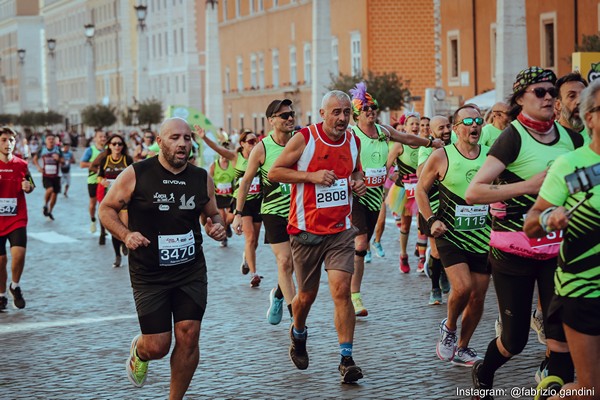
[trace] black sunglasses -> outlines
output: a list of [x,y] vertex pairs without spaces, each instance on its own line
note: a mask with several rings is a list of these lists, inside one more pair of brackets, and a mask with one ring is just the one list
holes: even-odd
[[124,145],[123,142],[111,142],[110,145],[117,146],[122,146]]
[[375,104],[371,104],[373,105],[366,105],[362,107],[362,111],[366,112],[370,110],[376,111],[377,109],[378,111],[378,106]]
[[155,138],[151,136],[145,136],[145,139],[149,139],[153,140]]
[[534,93],[536,97],[541,99],[545,97],[547,93],[548,95],[549,93],[552,98],[557,98],[558,92],[555,87],[551,87],[547,89],[545,88],[539,87],[535,87],[537,88],[533,88],[530,90],[526,90]]
[[257,141],[256,139],[248,139],[250,140],[245,140],[244,142],[250,145],[254,145],[258,142]]
[[484,121],[482,117],[478,117],[474,118],[468,117],[469,118],[464,118],[464,119],[456,123],[455,126],[462,124],[466,125],[467,126],[472,126],[474,122],[475,123],[478,125],[482,125]]
[[290,118],[290,117],[294,118],[295,116],[295,111],[288,111],[290,112],[285,112],[278,115],[273,115],[273,117],[278,117],[284,120],[286,120]]

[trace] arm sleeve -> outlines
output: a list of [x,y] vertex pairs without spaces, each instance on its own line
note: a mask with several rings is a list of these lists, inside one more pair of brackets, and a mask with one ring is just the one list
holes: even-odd
[[521,145],[521,137],[515,128],[509,125],[500,135],[488,152],[488,156],[493,156],[500,160],[504,165],[508,165],[514,162],[517,158],[519,154]]
[[567,174],[572,173],[574,169],[563,155],[556,158],[556,159],[549,169],[545,179],[540,189],[539,196],[555,206],[562,206],[565,202],[569,195],[568,189],[565,182],[564,178]]
[[89,162],[91,158],[92,154],[92,152],[91,148],[88,147],[83,154],[80,161],[83,162]]

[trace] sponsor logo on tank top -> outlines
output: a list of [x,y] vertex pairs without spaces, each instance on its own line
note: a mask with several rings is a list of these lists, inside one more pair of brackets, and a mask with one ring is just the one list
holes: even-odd
[[194,199],[195,199],[195,195],[194,195],[189,199],[186,202],[185,194],[183,194],[180,199],[181,203],[179,206],[180,211],[181,210],[192,210],[195,208],[195,204]]
[[186,182],[184,181],[175,180],[171,179],[166,179],[162,181],[163,184],[170,185],[186,185]]

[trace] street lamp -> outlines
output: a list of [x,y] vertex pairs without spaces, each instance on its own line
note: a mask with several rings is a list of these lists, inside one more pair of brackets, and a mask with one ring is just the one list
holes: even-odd
[[95,72],[94,47],[93,43],[93,39],[95,32],[95,24],[85,24],[84,27],[84,32],[87,39],[86,43],[88,47],[88,68],[87,85],[88,105],[92,105],[96,103],[96,95]]
[[48,110],[57,110],[56,106],[58,101],[57,97],[56,80],[56,57],[55,59],[56,40],[51,38],[47,40],[47,44],[49,60],[48,65]]
[[137,48],[138,53],[137,58],[137,85],[136,96],[139,101],[143,101],[148,98],[147,92],[148,86],[148,56],[147,41],[145,31],[145,21],[147,14],[147,6],[140,4],[134,7],[138,21],[138,26],[137,24],[138,32]]
[[27,97],[26,88],[25,60],[26,50],[24,49],[18,49],[17,53],[19,61],[19,100],[20,112],[24,112],[26,108],[27,104],[26,95]]

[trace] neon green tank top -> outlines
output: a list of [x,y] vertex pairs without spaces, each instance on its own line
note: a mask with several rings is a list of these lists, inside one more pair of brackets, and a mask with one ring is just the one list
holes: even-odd
[[376,124],[378,138],[374,139],[369,137],[357,126],[352,126],[352,130],[360,140],[360,160],[365,176],[365,183],[367,187],[367,191],[365,195],[360,197],[356,196],[354,200],[359,202],[372,211],[380,211],[383,199],[384,185],[387,175],[387,170],[386,165],[389,148],[387,139],[380,126]]
[[418,159],[419,147],[414,148],[408,145],[403,144],[403,151],[401,155],[396,159],[396,163],[399,176],[395,184],[400,187],[404,187],[402,180],[403,176],[413,174],[415,175],[418,164]]
[[213,178],[215,189],[215,194],[223,196],[231,197],[233,194],[233,187],[235,176],[235,171],[232,162],[228,161],[227,160],[228,166],[225,170],[220,165],[218,156],[214,163],[214,174]]
[[262,140],[265,152],[265,159],[259,170],[262,182],[262,189],[263,199],[261,205],[261,214],[268,214],[280,216],[288,219],[290,207],[290,201],[291,185],[287,183],[281,183],[273,182],[268,179],[268,173],[277,158],[286,146],[279,145],[273,138],[271,134],[268,137]]
[[455,144],[443,147],[448,159],[448,168],[446,174],[438,184],[440,202],[437,217],[449,228],[442,238],[452,243],[459,248],[469,252],[483,254],[488,252],[489,247],[491,219],[488,205],[468,205],[465,199],[465,193],[470,182],[485,161],[489,147],[480,145],[479,155],[474,159],[468,159],[459,152]]
[[[238,152],[238,154],[235,167],[234,166],[235,176],[235,189],[233,195],[236,199],[239,187],[239,183],[242,178],[243,177],[248,165],[248,159],[244,158],[241,152]],[[259,173],[257,172],[251,183],[246,200],[249,200],[259,198],[262,196],[261,191],[261,185]]]
[[[98,182],[98,173],[90,170],[88,173],[88,177],[87,182],[89,184],[97,184]],[[92,154],[89,161],[91,163],[104,151],[102,150],[98,150],[96,146],[92,145],[90,148],[92,152]]]

